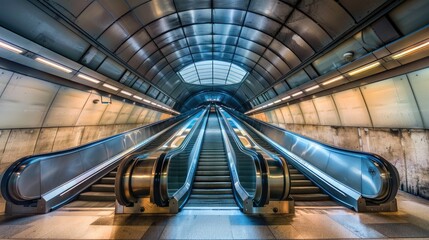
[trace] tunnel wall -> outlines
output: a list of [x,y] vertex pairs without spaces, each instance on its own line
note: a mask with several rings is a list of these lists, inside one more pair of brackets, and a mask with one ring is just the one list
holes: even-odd
[[[170,117],[170,115],[127,102],[104,97],[97,92],[79,90],[19,74],[0,68],[0,173],[15,160],[26,155],[50,152],[73,147],[116,134],[146,124]],[[101,102],[110,102],[105,105]]]
[[372,152],[382,156],[394,164],[399,171],[401,182],[401,190],[429,199],[429,96],[426,91],[429,87],[429,69],[421,70],[352,89],[294,104],[283,106],[250,116],[258,119],[325,143],[349,149]]

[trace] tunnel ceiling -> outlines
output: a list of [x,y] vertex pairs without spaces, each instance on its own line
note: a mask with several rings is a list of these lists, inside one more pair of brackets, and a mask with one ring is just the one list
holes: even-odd
[[[86,39],[90,39],[93,45],[111,54],[130,70],[159,90],[155,95],[163,94],[166,99],[171,98],[176,103],[175,108],[179,109],[200,98],[198,92],[221,91],[224,99],[235,98],[234,104],[238,103],[242,109],[250,109],[249,101],[268,89],[292,71],[300,67],[313,56],[321,52],[327,47],[338,42],[348,33],[358,28],[367,21],[369,17],[393,2],[380,0],[362,0],[358,1],[346,0],[289,0],[285,1],[263,0],[242,0],[238,1],[226,0],[185,0],[145,1],[141,0],[91,1],[47,0],[43,1],[30,1],[49,15],[59,17],[63,23]],[[204,86],[185,83],[177,73],[187,66],[206,60],[215,60],[235,64],[246,71],[245,79],[240,83],[228,85],[212,85]],[[91,47],[87,47],[83,54],[73,57],[81,62],[86,60],[91,53]],[[58,31],[56,38],[66,41],[70,36]],[[120,81],[124,84],[137,89],[132,81]],[[75,53],[56,51],[65,56],[70,56]],[[283,88],[290,89],[294,87],[287,84]],[[145,87],[142,92],[149,90]]]

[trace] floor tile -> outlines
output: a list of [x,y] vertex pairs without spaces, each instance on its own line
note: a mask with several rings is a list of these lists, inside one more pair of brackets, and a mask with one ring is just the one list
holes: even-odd
[[302,239],[302,237],[300,233],[291,225],[273,225],[269,227],[276,239]]
[[231,227],[233,238],[234,239],[275,239],[275,237],[268,226],[264,226],[264,225],[260,226],[250,225],[236,225]]
[[405,238],[403,237],[408,237],[412,238],[417,237],[424,237],[429,238],[429,231],[428,231],[417,226],[409,223],[391,223],[389,224],[370,224],[371,227],[375,229],[379,232],[386,236],[395,238],[400,237]]
[[384,238],[387,236],[385,236],[374,229],[370,227],[372,225],[368,225],[361,222],[358,216],[354,215],[330,215],[328,216],[339,224],[351,231],[354,234],[362,238]]

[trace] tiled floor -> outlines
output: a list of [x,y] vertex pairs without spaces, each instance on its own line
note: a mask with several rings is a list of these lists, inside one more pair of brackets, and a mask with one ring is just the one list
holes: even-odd
[[328,239],[353,239],[362,238],[375,239],[398,238],[414,238],[429,239],[429,201],[423,200],[401,192],[398,197],[398,202],[400,211],[395,213],[357,213],[341,207],[319,208],[296,208],[296,215],[277,215],[255,216],[245,215],[236,210],[186,210],[176,215],[158,215],[154,216],[140,215],[115,215],[112,209],[93,211],[75,211],[61,209],[45,215],[17,217],[0,216],[0,238],[5,239],[319,239],[323,238]]

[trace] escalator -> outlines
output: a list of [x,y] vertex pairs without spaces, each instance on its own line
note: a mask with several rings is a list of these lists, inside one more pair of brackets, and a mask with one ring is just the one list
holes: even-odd
[[[116,198],[115,195],[115,178],[116,180],[117,169],[115,169],[104,176],[79,195],[76,200],[66,205],[65,208],[89,208],[110,207],[114,207]],[[180,129],[185,123],[178,124],[162,134],[158,137],[149,143],[145,146],[139,149],[131,154],[142,154],[145,152],[150,152],[160,147]]]
[[[295,201],[295,206],[306,205],[335,205],[335,202],[331,201],[329,196],[325,193],[317,186],[303,174],[292,165],[288,164],[291,182],[291,186],[290,195]],[[281,155],[268,143],[260,137],[259,137],[257,133],[244,124],[241,125],[246,131],[257,143],[259,145],[263,148],[281,157]]]
[[226,153],[221,133],[218,119],[216,113],[210,113],[206,130],[205,132],[197,169],[190,197],[186,206],[189,207],[236,207],[231,184],[231,176]]

